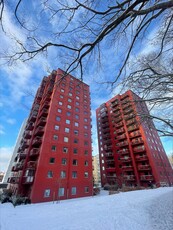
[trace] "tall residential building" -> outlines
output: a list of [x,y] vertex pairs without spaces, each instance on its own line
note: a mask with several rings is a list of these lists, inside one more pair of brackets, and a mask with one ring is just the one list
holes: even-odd
[[53,71],[51,75],[43,78],[41,85],[36,94],[23,136],[18,149],[18,153],[12,168],[13,175],[8,179],[9,185],[14,194],[18,194],[29,197],[32,203],[89,196],[92,195],[92,161],[91,138],[90,96],[89,87],[88,85],[70,75],[66,75],[60,68],[56,71]]
[[116,183],[120,185],[130,186],[134,186],[138,185],[148,187],[151,183],[157,186],[168,185],[173,185],[173,172],[155,127],[152,121],[149,117],[149,113],[145,102],[130,90],[123,94],[115,96],[110,100],[103,104],[96,110],[98,133],[98,139],[100,159],[101,177],[102,185],[107,184],[114,184]]
[[100,173],[100,165],[99,154],[96,155],[92,157],[93,172],[93,180],[95,181],[93,181],[95,186],[99,186],[101,184]]
[[13,152],[13,153],[9,162],[9,164],[7,170],[3,179],[3,183],[7,183],[9,176],[10,178],[11,173],[11,169],[15,160],[16,157],[18,153],[17,152],[20,145],[21,140],[24,132],[27,120],[25,120],[22,124],[22,125],[19,132],[16,143],[15,142],[15,146]]

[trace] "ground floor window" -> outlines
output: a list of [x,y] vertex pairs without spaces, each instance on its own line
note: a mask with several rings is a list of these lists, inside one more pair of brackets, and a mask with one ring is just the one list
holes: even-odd
[[59,189],[58,193],[59,197],[64,196],[65,190],[64,188],[59,188]]
[[86,194],[87,193],[89,192],[89,187],[88,186],[84,188]]
[[72,195],[76,195],[76,191],[77,191],[76,187],[72,187],[71,192]]
[[50,197],[50,189],[46,189],[44,192],[44,197]]

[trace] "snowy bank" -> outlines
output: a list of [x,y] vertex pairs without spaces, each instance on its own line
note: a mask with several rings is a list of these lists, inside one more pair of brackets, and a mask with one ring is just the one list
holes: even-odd
[[59,230],[163,230],[172,230],[173,224],[173,188],[161,188],[157,189],[145,190],[121,193],[109,196],[108,195],[62,201],[58,203],[43,203],[18,206],[14,208],[11,203],[5,204],[0,204],[0,229],[3,230]]

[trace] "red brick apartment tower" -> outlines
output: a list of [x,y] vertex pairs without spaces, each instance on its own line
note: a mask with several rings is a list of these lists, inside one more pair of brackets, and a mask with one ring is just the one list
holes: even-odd
[[89,196],[92,196],[92,161],[91,138],[90,97],[89,86],[70,75],[64,77],[64,73],[60,68],[56,71],[53,71],[51,75],[43,78],[41,85],[38,90],[34,101],[20,146],[18,150],[18,154],[12,168],[12,174],[8,181],[10,183],[9,187],[12,189],[14,194],[18,194],[29,197],[32,203]]
[[103,104],[96,110],[98,133],[99,152],[100,156],[101,177],[102,185],[107,184],[113,184],[118,183],[121,187],[122,185],[129,186],[134,186],[138,185],[147,187],[151,182],[157,186],[169,185],[173,185],[173,172],[157,132],[151,119],[136,115],[138,114],[149,114],[148,110],[144,101],[131,91],[130,90],[123,94],[116,96],[107,102]]

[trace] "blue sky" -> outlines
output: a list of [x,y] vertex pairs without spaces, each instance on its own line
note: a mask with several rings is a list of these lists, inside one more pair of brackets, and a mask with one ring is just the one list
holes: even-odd
[[[62,49],[57,55],[57,50],[50,48],[47,55],[38,55],[35,59],[28,62],[17,62],[9,66],[5,59],[1,58],[0,79],[0,142],[0,171],[5,171],[14,147],[18,132],[23,121],[28,116],[34,97],[36,91],[43,77],[48,75],[53,69],[61,68],[64,69],[67,65],[65,59],[61,59],[61,55]],[[103,50],[102,55],[102,68],[98,64],[99,60],[94,57],[90,61],[86,67],[84,82],[90,85],[91,92],[93,129],[93,154],[98,154],[97,145],[96,122],[95,110],[99,105],[108,100],[119,92],[119,87],[117,86],[112,92],[103,84],[99,84],[100,81],[111,80],[116,76],[117,69],[121,62],[121,54],[116,49],[112,49],[109,44],[103,41],[102,46]],[[39,3],[33,2],[32,4],[25,1],[25,5],[21,5],[20,9],[23,15],[23,17],[30,27],[30,29],[39,26],[37,33],[31,31],[31,34],[42,39],[42,41],[47,41],[48,39],[52,39],[52,32],[57,30],[57,22],[60,29],[64,28],[64,18],[55,17],[48,22],[45,20],[49,13],[50,12],[38,14]],[[6,9],[5,7],[4,16],[4,28],[6,28],[6,35],[1,33],[1,41],[0,54],[6,52],[6,50],[17,49],[16,43],[11,39],[15,36],[26,44],[26,39],[27,35],[16,22],[12,16],[13,2],[12,0]],[[162,140],[167,154],[173,153],[173,144],[171,138],[163,138]],[[148,52],[152,47],[146,41],[141,50],[138,46],[138,53]],[[152,26],[148,36],[152,37],[152,34],[155,33],[155,28]],[[81,17],[81,14],[75,16],[77,19]],[[78,72],[72,74],[76,77],[78,76]],[[70,36],[67,42],[72,42]],[[26,10],[28,14],[24,14]],[[62,40],[66,39],[62,36]]]

